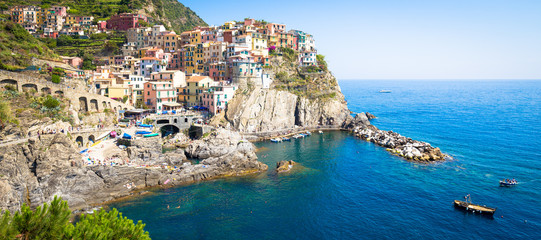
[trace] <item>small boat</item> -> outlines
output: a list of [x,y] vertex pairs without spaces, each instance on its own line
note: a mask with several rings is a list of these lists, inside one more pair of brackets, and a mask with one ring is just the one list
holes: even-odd
[[500,183],[499,181],[501,187],[508,187],[518,185],[518,182],[517,181],[511,182],[509,182],[501,180]]
[[154,133],[152,134],[146,134],[142,136],[145,138],[146,138],[158,136],[158,133]]
[[476,213],[493,216],[497,208],[493,208],[479,205],[471,203],[471,198],[469,194],[465,197],[467,201],[454,200],[454,206],[459,209],[471,212]]
[[271,139],[271,142],[276,142],[274,143],[282,142],[282,139],[280,138],[275,138]]
[[379,93],[390,93],[393,91],[389,90],[380,90]]
[[297,134],[293,136],[293,138],[297,139],[300,138],[304,137],[298,134]]
[[290,138],[286,137],[282,137],[282,140],[285,141],[291,141]]
[[305,134],[308,136],[311,136],[311,132],[309,131],[308,130]]
[[323,131],[319,130],[318,132],[319,134],[323,134]]
[[153,132],[147,131],[136,131],[136,135],[141,135],[150,134]]

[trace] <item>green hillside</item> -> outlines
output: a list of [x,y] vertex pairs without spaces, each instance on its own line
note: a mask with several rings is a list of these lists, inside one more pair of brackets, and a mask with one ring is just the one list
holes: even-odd
[[10,6],[21,5],[33,5],[45,7],[56,5],[71,7],[69,13],[73,15],[91,15],[100,20],[105,20],[118,13],[131,12],[138,10],[139,13],[143,13],[152,18],[153,23],[162,24],[168,28],[174,30],[178,33],[192,28],[199,25],[203,26],[207,25],[197,14],[176,0],[45,0],[41,1],[31,0],[0,0],[0,10],[7,10]]
[[0,69],[13,70],[24,68],[30,65],[32,57],[53,60],[58,60],[58,56],[43,43],[32,36],[20,25],[7,21],[3,22],[0,22]]

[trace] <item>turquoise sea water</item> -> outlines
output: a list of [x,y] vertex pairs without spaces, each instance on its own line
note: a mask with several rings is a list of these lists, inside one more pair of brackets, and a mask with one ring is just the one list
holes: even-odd
[[[406,136],[429,142],[454,157],[453,161],[428,166],[408,162],[389,154],[382,148],[355,138],[343,132],[329,132],[278,144],[267,142],[257,143],[263,150],[258,153],[260,160],[269,165],[271,170],[257,176],[223,179],[158,191],[151,195],[112,204],[130,218],[144,221],[153,239],[480,239],[541,239],[541,81],[340,81],[340,85],[352,111],[368,111],[379,117],[372,122],[381,129],[396,131]],[[469,192],[474,202],[498,208],[493,219],[456,210],[452,205],[453,199],[460,199]],[[277,175],[273,172],[276,162],[282,160],[294,160],[304,166],[291,173]],[[498,187],[498,179],[515,178],[522,184],[512,188]],[[380,89],[391,89],[391,94],[378,93]]]

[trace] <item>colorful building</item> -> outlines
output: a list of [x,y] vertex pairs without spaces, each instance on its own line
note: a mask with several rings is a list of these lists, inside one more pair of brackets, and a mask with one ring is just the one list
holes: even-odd
[[223,111],[226,107],[228,103],[233,97],[237,88],[236,86],[214,86],[209,88],[201,93],[201,106],[208,108],[209,112],[214,115]]
[[109,20],[107,20],[107,29],[125,31],[131,28],[134,28],[139,27],[139,23],[140,21],[147,22],[147,17],[141,14],[129,13],[123,13],[121,14],[111,16]]
[[153,82],[149,81],[144,84],[144,95],[143,97],[145,105],[152,109],[159,111],[164,109],[163,105],[169,103],[176,103],[176,90],[172,82],[166,81],[161,81]]

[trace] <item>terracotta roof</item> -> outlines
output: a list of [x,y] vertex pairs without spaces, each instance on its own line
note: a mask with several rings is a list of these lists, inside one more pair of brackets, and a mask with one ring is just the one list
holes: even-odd
[[206,78],[210,78],[207,76],[194,76],[190,77],[187,81],[188,82],[198,82]]

